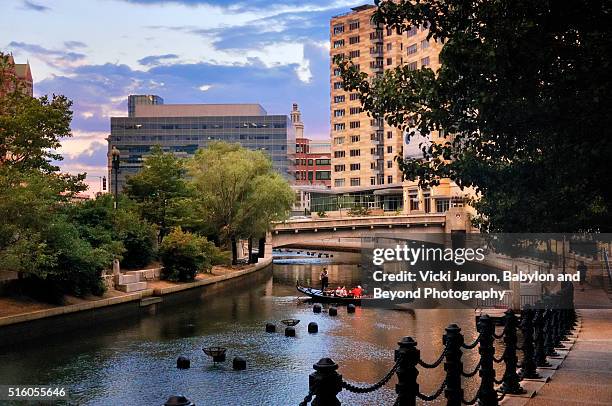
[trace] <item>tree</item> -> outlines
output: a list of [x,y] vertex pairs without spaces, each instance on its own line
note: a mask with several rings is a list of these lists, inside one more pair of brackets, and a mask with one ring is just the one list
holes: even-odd
[[270,227],[271,222],[286,219],[295,197],[288,183],[272,169],[271,160],[261,151],[248,150],[237,144],[230,144],[222,142],[214,142],[204,149],[199,150],[187,166],[191,184],[194,190],[193,201],[195,216],[201,219],[199,225],[204,232],[217,234],[221,242],[232,246],[232,264],[237,263],[236,241],[241,238],[251,238],[263,235]]
[[161,242],[165,235],[169,232],[170,228],[178,224],[181,218],[186,216],[185,211],[185,199],[189,193],[184,177],[185,171],[183,161],[169,152],[165,152],[158,146],[154,146],[144,162],[142,170],[137,174],[128,178],[125,193],[139,204],[141,215],[149,222],[159,227],[158,242]]
[[435,73],[428,69],[410,70],[407,64],[387,71],[379,77],[369,78],[346,61],[339,61],[346,90],[357,90],[365,110],[412,135],[417,130],[425,136],[442,129],[447,135],[445,142],[423,145],[423,159],[398,160],[407,180],[418,180],[421,187],[435,186],[441,178],[450,177],[461,187],[475,187],[479,195],[474,204],[480,215],[477,222],[484,231],[527,232],[612,231],[612,190],[604,179],[611,179],[612,138],[608,136],[612,118],[609,112],[611,94],[610,57],[612,48],[609,4],[604,1],[532,1],[528,0],[467,2],[455,0],[421,0],[417,1],[381,2],[373,17],[376,22],[397,30],[406,31],[413,27],[429,27],[429,38],[444,43],[440,56],[441,68]]

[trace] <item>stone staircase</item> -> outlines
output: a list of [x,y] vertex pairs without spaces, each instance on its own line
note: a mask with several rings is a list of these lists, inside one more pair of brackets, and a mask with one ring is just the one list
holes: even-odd
[[147,287],[147,282],[140,281],[140,276],[137,274],[124,273],[126,274],[120,274],[115,276],[116,280],[115,279],[116,289],[128,293],[130,293],[145,290]]

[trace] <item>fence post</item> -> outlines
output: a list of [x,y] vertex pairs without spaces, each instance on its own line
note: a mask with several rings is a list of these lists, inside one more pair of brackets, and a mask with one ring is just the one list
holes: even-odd
[[443,336],[443,343],[446,347],[446,352],[444,368],[446,372],[446,387],[444,393],[447,400],[447,406],[461,406],[463,397],[463,390],[461,386],[463,366],[461,358],[462,354],[461,346],[464,344],[464,338],[459,327],[455,324],[450,324],[445,330],[446,332]]
[[480,334],[479,343],[480,365],[479,375],[481,379],[480,386],[478,390],[478,401],[479,405],[494,406],[498,405],[497,394],[494,387],[495,383],[494,354],[495,354],[494,341],[494,326],[492,321],[489,316],[485,314],[480,317],[477,326],[477,330]]
[[515,394],[521,394],[526,392],[520,385],[520,378],[517,373],[518,358],[517,357],[517,331],[518,321],[512,309],[508,309],[505,313],[504,338],[505,347],[503,355],[503,359],[505,364],[505,369],[501,389],[504,393]]
[[541,377],[536,370],[536,365],[534,357],[533,326],[534,311],[530,305],[525,305],[522,314],[520,327],[522,332],[523,340],[523,355],[520,376],[525,379],[537,379]]
[[545,296],[543,302],[544,300],[544,309],[545,307],[544,318],[545,321],[544,326],[544,334],[545,332],[544,342],[545,352],[546,356],[556,356],[559,354],[555,351],[554,334],[554,312],[552,300],[551,296]]
[[404,337],[398,342],[399,348],[395,350],[394,360],[399,363],[396,373],[398,378],[398,382],[395,387],[398,396],[395,405],[400,406],[415,406],[417,395],[419,391],[419,386],[417,382],[417,378],[419,373],[417,366],[420,356],[420,351],[417,347],[417,342],[411,337]]
[[563,315],[561,294],[562,293],[558,292],[553,295],[553,305],[555,310],[553,322],[554,322],[554,330],[553,328],[554,336],[554,346],[558,348],[561,346],[561,342],[563,338]]
[[545,311],[542,302],[538,302],[537,307],[533,321],[535,335],[534,339],[535,345],[535,361],[537,367],[549,367],[550,365],[546,359],[545,341],[544,334],[544,323],[545,325],[544,315]]
[[341,404],[336,395],[342,390],[342,375],[337,373],[338,366],[331,358],[323,358],[313,365],[315,372],[311,373],[309,377],[309,389],[314,393],[315,397],[312,401],[312,406],[340,406]]

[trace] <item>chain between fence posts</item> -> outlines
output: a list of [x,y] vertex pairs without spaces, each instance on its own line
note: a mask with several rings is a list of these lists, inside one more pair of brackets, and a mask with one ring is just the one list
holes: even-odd
[[400,406],[415,406],[419,387],[417,380],[419,373],[417,366],[420,356],[420,351],[417,347],[417,342],[411,337],[405,337],[398,342],[399,348],[395,351],[394,360],[399,363],[398,367],[396,371],[398,382],[395,387],[396,392],[398,396],[395,405]]
[[461,406],[463,397],[463,390],[461,386],[461,374],[463,370],[462,358],[462,352],[461,347],[464,342],[464,338],[459,327],[455,324],[450,324],[445,330],[443,337],[443,343],[446,347],[446,353],[444,367],[446,374],[446,386],[444,393],[447,400],[447,406]]
[[494,387],[495,383],[494,354],[495,354],[494,341],[494,324],[488,315],[482,315],[479,320],[477,325],[477,329],[480,335],[479,349],[480,359],[480,369],[479,374],[481,381],[478,391],[478,404],[482,406],[495,406],[498,404],[497,399],[497,394]]
[[523,338],[523,342],[522,346],[523,356],[521,364],[520,376],[524,379],[537,379],[542,377],[537,373],[534,350],[534,338],[533,333],[534,329],[533,324],[533,320],[535,312],[530,305],[525,305],[522,311],[521,322],[520,326],[521,328]]
[[504,321],[505,319],[504,330],[504,339],[505,349],[502,357],[505,363],[505,367],[501,389],[504,393],[513,394],[521,394],[526,392],[520,385],[520,378],[517,373],[518,358],[517,355],[517,333],[518,321],[513,310],[509,309],[505,312]]
[[331,358],[323,358],[313,365],[315,372],[311,373],[309,377],[309,390],[314,393],[315,398],[311,401],[313,406],[340,406],[341,404],[336,395],[342,390],[342,376],[337,372],[338,366]]

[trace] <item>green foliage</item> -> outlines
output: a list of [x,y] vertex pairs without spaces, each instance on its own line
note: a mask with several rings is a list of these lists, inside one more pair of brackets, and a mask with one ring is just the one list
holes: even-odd
[[321,210],[317,212],[317,216],[321,218],[323,218],[327,217],[327,214],[325,210]]
[[158,226],[160,242],[170,229],[170,228],[180,223],[184,223],[184,219],[189,217],[190,207],[185,200],[189,193],[185,179],[185,171],[183,161],[170,152],[163,152],[160,146],[155,146],[145,160],[141,171],[135,175],[128,178],[125,191],[129,197],[137,202],[140,210],[141,216],[149,222]]
[[348,213],[349,216],[367,216],[371,214],[371,212],[369,208],[361,206],[356,205],[356,206],[351,207]]
[[[269,230],[273,221],[281,221],[287,218],[295,197],[288,183],[273,170],[269,157],[261,151],[248,150],[237,144],[214,142],[205,149],[201,149],[187,165],[193,194],[194,226],[205,235],[218,235],[221,242],[227,244],[233,239],[259,237]],[[234,255],[233,262],[237,260]]]
[[189,281],[194,279],[197,273],[210,270],[212,265],[227,261],[227,256],[220,252],[216,246],[205,238],[189,232],[184,232],[180,227],[175,229],[166,236],[160,246],[159,254],[163,264],[162,278],[177,281]]
[[122,268],[136,268],[146,266],[154,259],[156,252],[156,228],[140,218],[136,205],[127,198],[121,198],[118,209],[114,209],[113,196],[106,194],[98,197],[94,200],[90,200],[68,207],[71,219],[78,228],[81,236],[95,247],[104,249],[120,259]]
[[406,31],[412,27],[429,26],[429,39],[444,43],[440,56],[441,67],[436,73],[427,68],[412,71],[405,65],[386,71],[380,77],[369,78],[345,61],[340,62],[345,89],[358,92],[365,110],[412,135],[417,131],[426,137],[442,129],[445,138],[430,145],[422,144],[423,159],[399,159],[400,167],[408,180],[418,180],[422,187],[436,186],[441,178],[451,178],[461,187],[474,187],[480,196],[473,204],[480,214],[478,225],[485,231],[523,232],[612,231],[612,190],[606,181],[612,178],[612,138],[606,136],[612,123],[609,111],[612,82],[609,75],[612,46],[608,7],[601,1],[533,1],[529,0],[478,2],[424,0],[416,2],[382,1],[374,16],[375,21],[390,28]]

